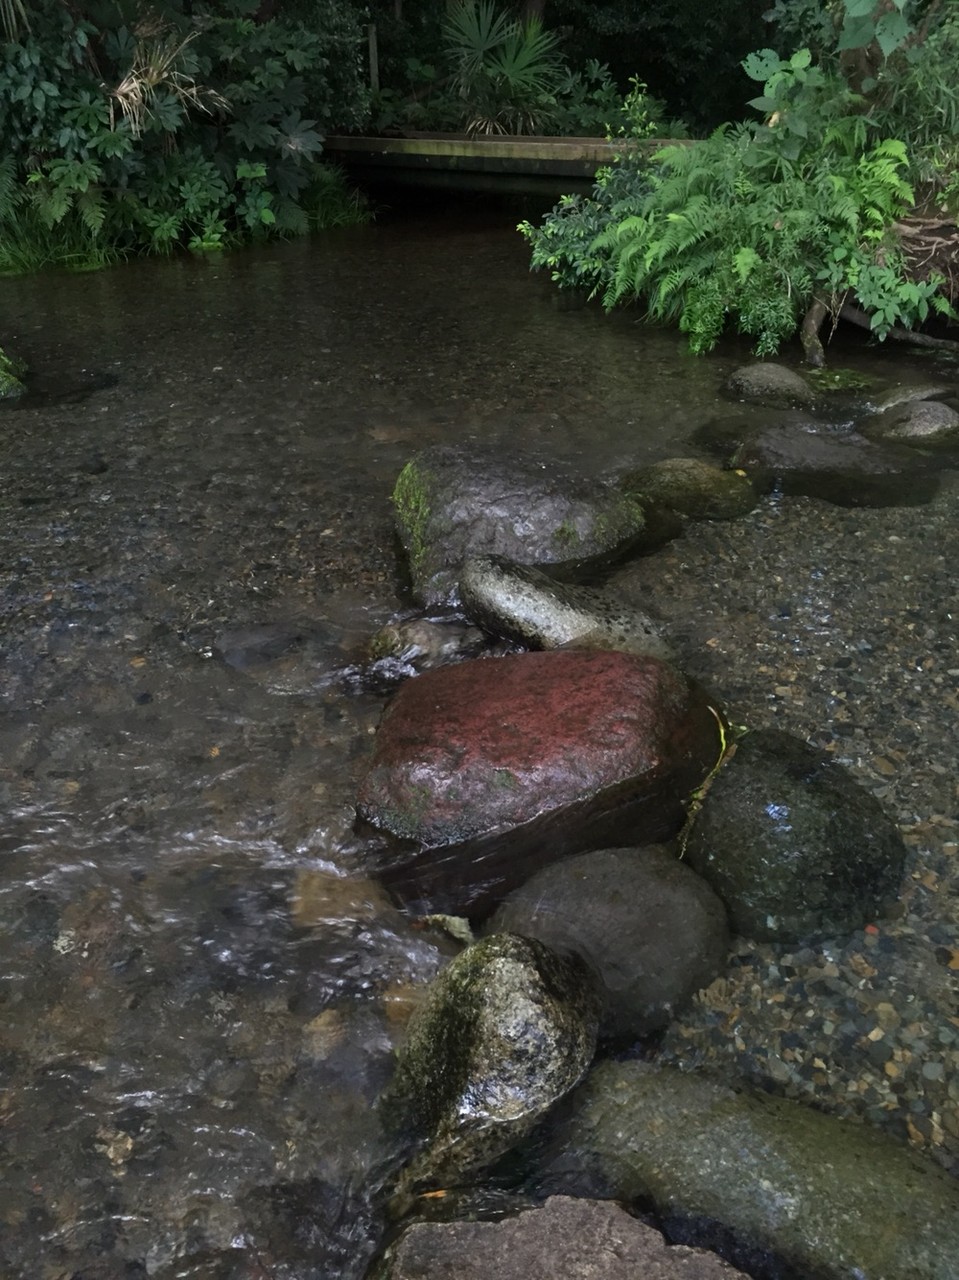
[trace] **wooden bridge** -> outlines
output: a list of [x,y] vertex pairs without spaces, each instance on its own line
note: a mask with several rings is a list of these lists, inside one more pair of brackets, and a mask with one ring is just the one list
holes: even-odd
[[581,189],[590,186],[598,169],[628,151],[669,145],[662,141],[640,143],[593,138],[564,138],[503,135],[472,137],[460,134],[428,133],[408,133],[401,137],[371,137],[327,136],[324,154],[344,167],[358,182],[398,183],[478,190],[517,191]]

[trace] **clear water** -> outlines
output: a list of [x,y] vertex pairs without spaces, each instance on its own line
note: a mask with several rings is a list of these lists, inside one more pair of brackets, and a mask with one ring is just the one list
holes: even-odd
[[[371,1197],[394,1155],[374,1108],[408,1009],[442,960],[442,946],[414,930],[363,874],[365,845],[353,832],[352,794],[386,696],[349,679],[371,633],[405,605],[388,501],[394,478],[412,451],[436,441],[475,440],[567,458],[598,474],[684,450],[690,432],[715,410],[717,386],[746,353],[733,344],[708,361],[690,359],[677,335],[640,328],[632,316],[556,310],[508,216],[460,207],[220,259],[133,263],[99,275],[4,281],[3,340],[35,369],[32,398],[0,416],[0,548],[2,679],[0,734],[0,1067],[3,1071],[0,1274],[14,1278],[361,1276],[381,1228]],[[846,362],[912,374],[911,357],[853,346]]]

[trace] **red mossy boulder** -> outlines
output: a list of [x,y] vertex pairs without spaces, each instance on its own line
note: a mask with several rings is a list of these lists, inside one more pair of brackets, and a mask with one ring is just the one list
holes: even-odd
[[684,819],[683,801],[715,764],[720,753],[719,715],[702,692],[671,665],[658,659],[615,652],[571,650],[527,653],[445,667],[405,682],[386,711],[358,795],[357,816],[393,838],[377,869],[400,898],[423,909],[474,914],[492,905],[538,868],[566,854],[627,839],[634,844],[654,843],[674,835]]

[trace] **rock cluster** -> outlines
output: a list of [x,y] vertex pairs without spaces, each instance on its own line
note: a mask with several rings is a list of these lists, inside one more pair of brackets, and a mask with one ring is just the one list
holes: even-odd
[[[850,505],[923,500],[938,482],[930,447],[952,448],[953,412],[936,388],[856,404],[857,428],[831,423],[823,405],[837,404],[793,372],[766,364],[737,372],[725,390],[733,398],[769,408],[767,424],[726,419],[703,434],[732,469],[679,458],[621,476],[618,488],[575,481],[562,469],[460,448],[423,451],[402,473],[394,498],[416,598],[454,607],[471,638],[468,651],[429,636],[432,658],[398,689],[383,718],[357,796],[357,817],[384,837],[376,872],[401,904],[425,913],[467,916],[484,930],[438,979],[400,1057],[392,1103],[420,1137],[420,1149],[400,1179],[399,1194],[481,1167],[517,1141],[584,1074],[597,1042],[620,1049],[644,1043],[724,971],[731,933],[783,943],[847,934],[874,919],[896,895],[904,871],[904,843],[878,803],[833,761],[784,733],[733,730],[722,710],[674,665],[671,643],[657,622],[595,587],[568,581],[651,543],[649,529],[692,519],[732,519],[752,509],[761,488],[813,493]],[[584,1151],[616,1196],[651,1198],[661,1210],[709,1220],[810,1274],[852,1276],[885,1230],[878,1205],[901,1192],[911,1206],[920,1183],[951,1222],[956,1210],[942,1183],[887,1140],[784,1101],[772,1104],[661,1068],[626,1063],[595,1068],[560,1136],[563,1150]],[[833,1184],[863,1159],[889,1160],[875,1199],[852,1195],[864,1232],[842,1239]],[[903,1280],[944,1280],[939,1249],[922,1250],[916,1230],[896,1225],[920,1261],[888,1272]],[[525,650],[491,657],[477,653],[477,635]],[[817,1169],[830,1142],[843,1148],[840,1174]],[[622,1103],[638,1136],[608,1117]],[[692,1113],[718,1117],[715,1128],[687,1122]]]

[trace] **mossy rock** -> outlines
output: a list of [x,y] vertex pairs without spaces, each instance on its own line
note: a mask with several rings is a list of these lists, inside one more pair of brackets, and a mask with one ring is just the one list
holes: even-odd
[[396,1194],[400,1197],[417,1185],[443,1181],[486,1166],[528,1133],[539,1117],[582,1078],[595,1052],[600,1004],[592,973],[580,956],[558,954],[539,941],[503,933],[468,946],[435,980],[424,1005],[414,1015],[399,1053],[396,1076],[383,1104],[394,1124],[411,1126],[423,1149],[403,1174]]
[[619,1200],[652,1202],[662,1216],[696,1222],[704,1231],[762,1248],[794,1269],[793,1274],[824,1280],[956,1280],[959,1251],[959,1185],[941,1169],[881,1132],[813,1110],[795,1101],[732,1088],[709,1077],[629,1060],[599,1064],[572,1100],[573,1118],[554,1139],[560,1167],[569,1170],[571,1151]]
[[759,496],[746,474],[737,470],[725,470],[698,459],[688,458],[674,458],[660,461],[648,467],[629,472],[620,479],[620,487],[643,502],[661,506],[692,519],[733,519],[745,515],[755,507]]
[[637,499],[561,463],[546,463],[537,456],[445,444],[426,449],[408,462],[398,477],[393,494],[397,534],[406,553],[414,597],[426,606],[459,604],[457,586],[461,567],[469,556],[499,555],[519,564],[549,566],[569,575],[587,574],[607,564],[639,544],[646,524],[643,506]]

